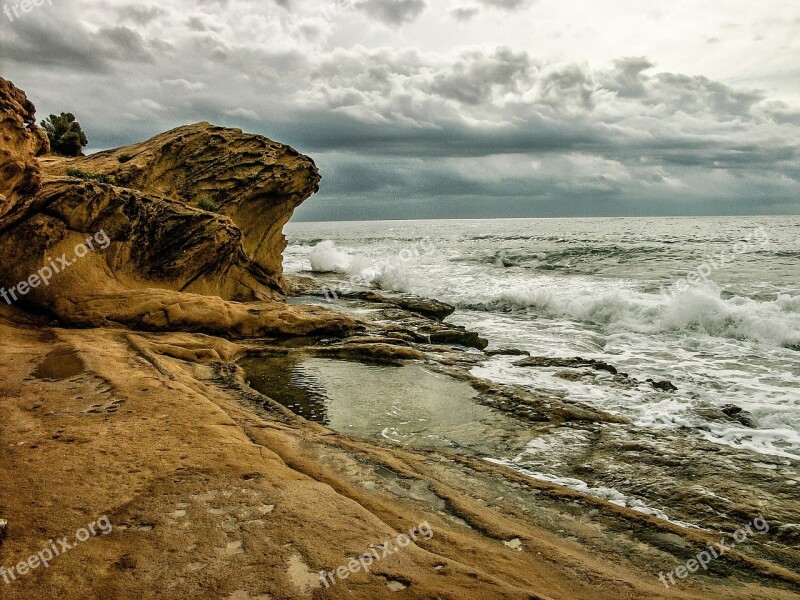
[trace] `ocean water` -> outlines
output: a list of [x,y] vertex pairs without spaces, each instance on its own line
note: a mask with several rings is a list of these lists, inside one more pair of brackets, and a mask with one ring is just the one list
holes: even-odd
[[[472,373],[483,378],[544,390],[618,414],[643,427],[659,430],[686,428],[715,443],[796,459],[800,458],[800,217],[738,217],[734,218],[612,218],[290,223],[286,229],[285,271],[299,274],[334,273],[343,290],[367,287],[440,299],[459,308],[449,320],[479,332],[496,348],[519,348],[537,356],[581,357],[605,360],[638,380],[670,380],[679,390],[673,394],[659,391],[646,384],[627,388],[602,380],[567,381],[556,376],[558,370],[514,367],[517,357],[489,357]],[[752,428],[711,417],[708,408],[735,404],[752,414],[758,427]]]

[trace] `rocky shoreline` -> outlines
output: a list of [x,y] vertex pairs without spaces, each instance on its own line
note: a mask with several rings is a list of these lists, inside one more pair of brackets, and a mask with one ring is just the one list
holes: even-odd
[[[472,369],[494,353],[477,334],[446,323],[452,307],[423,299],[361,292],[324,302],[325,281],[284,277],[280,258],[285,245],[282,230],[296,206],[317,190],[320,177],[311,159],[263,137],[202,124],[180,128],[134,146],[76,159],[51,158],[23,93],[0,78],[0,286],[15,286],[99,230],[109,235],[108,249],[87,255],[13,306],[0,303],[0,329],[3,338],[0,441],[5,452],[0,471],[0,566],[10,567],[91,521],[107,515],[114,532],[85,542],[50,565],[0,584],[9,599],[68,598],[392,598],[799,598],[800,592],[796,491],[799,467],[791,461],[721,448],[682,431],[667,436],[636,428],[620,417],[538,391],[496,384],[472,375]],[[293,361],[320,359],[360,364],[412,366],[465,385],[476,403],[510,423],[503,440],[511,450],[519,440],[547,440],[531,461],[560,481],[545,481],[522,464],[493,455],[492,439],[476,439],[472,446],[443,448],[353,436],[304,418],[250,385],[244,362],[278,357]],[[657,578],[762,514],[770,524],[770,535],[755,537],[714,561],[707,569],[668,588]],[[318,573],[334,571],[425,522],[433,533],[332,584]],[[509,359],[614,386],[630,384],[609,365],[516,356]],[[615,490],[630,500],[625,507],[597,490]],[[644,504],[674,521],[640,511]]]

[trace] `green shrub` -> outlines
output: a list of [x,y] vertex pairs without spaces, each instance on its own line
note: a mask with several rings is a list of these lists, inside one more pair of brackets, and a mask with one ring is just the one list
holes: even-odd
[[74,177],[89,181],[96,181],[99,183],[110,184],[114,184],[114,178],[103,174],[84,171],[74,168],[68,168],[66,171],[67,176]]
[[199,208],[206,211],[212,212],[216,211],[217,207],[215,202],[212,200],[207,198],[202,200],[199,204]]
[[51,115],[41,123],[49,139],[52,152],[60,155],[73,157],[82,155],[83,148],[88,144],[88,140],[80,125],[75,119],[74,114],[62,112],[60,115]]

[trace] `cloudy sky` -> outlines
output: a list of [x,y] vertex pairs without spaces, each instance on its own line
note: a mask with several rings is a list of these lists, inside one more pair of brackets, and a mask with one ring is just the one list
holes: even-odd
[[0,74],[27,91],[42,118],[51,112],[72,111],[80,118],[94,151],[131,143],[178,125],[203,120],[255,132],[292,145],[316,159],[324,176],[322,191],[300,209],[302,219],[349,219],[526,216],[749,214],[800,214],[800,2],[781,0],[279,0],[44,0],[44,4],[12,20],[0,14]]

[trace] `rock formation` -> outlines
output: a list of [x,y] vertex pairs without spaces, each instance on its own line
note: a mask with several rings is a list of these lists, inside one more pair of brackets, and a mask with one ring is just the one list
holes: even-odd
[[0,228],[9,213],[14,209],[23,198],[29,198],[38,190],[40,179],[39,171],[35,158],[50,149],[47,137],[35,124],[35,107],[27,99],[23,92],[4,79],[0,78]]
[[263,137],[201,123],[176,129],[139,144],[86,157],[36,159],[48,147],[46,138],[34,122],[34,107],[11,82],[0,79],[0,109],[2,113],[0,247],[4,257],[0,270],[0,285],[14,291],[11,300],[69,323],[85,326],[119,324],[140,329],[198,331],[234,337],[342,332],[353,325],[346,317],[311,307],[288,307],[279,301],[285,293],[280,259],[286,243],[281,231],[296,207],[318,190],[320,176],[312,160],[289,147]]

